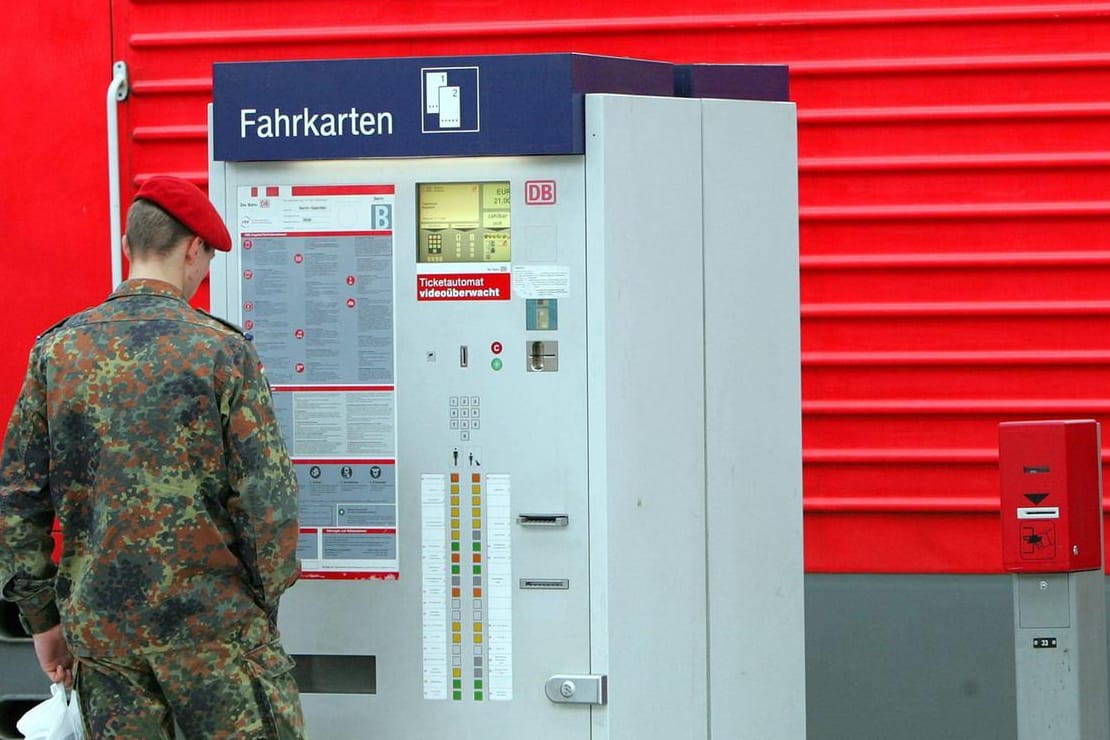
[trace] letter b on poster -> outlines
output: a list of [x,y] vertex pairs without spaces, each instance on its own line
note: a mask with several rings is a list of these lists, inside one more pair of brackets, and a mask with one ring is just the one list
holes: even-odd
[[371,219],[373,231],[387,231],[392,230],[392,204],[373,204],[371,208]]

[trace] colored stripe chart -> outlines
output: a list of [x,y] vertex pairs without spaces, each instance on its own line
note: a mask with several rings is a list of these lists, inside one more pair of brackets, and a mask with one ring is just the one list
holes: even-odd
[[446,474],[426,474],[421,477],[422,547],[422,615],[423,697],[428,700],[477,701],[508,701],[512,696],[511,478],[507,475],[484,475],[475,471],[457,471]]

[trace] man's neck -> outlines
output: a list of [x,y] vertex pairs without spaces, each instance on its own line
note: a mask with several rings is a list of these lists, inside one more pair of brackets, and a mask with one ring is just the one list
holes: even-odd
[[184,292],[184,278],[180,269],[174,269],[173,265],[155,261],[132,262],[128,274],[128,279],[134,280],[139,279],[157,280],[174,285],[179,291]]

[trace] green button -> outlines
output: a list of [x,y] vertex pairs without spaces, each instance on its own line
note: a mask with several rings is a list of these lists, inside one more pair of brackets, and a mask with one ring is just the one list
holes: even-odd
[[491,360],[491,366],[494,371],[499,371],[503,368],[503,363],[501,359],[496,357]]
[[462,681],[461,679],[454,679],[453,682],[453,688],[457,689],[461,689]]
[[460,549],[460,543],[457,541],[452,541],[451,546],[452,551],[458,552]]
[[481,567],[476,565],[477,566],[473,566],[473,574],[478,575],[481,573]]
[[460,566],[458,565],[453,565],[451,569],[452,574],[456,575],[460,574]]
[[472,545],[472,549],[476,552],[480,552],[481,548],[481,543],[479,542],[473,542]]
[[483,699],[483,693],[480,691],[475,691],[474,696],[474,700],[477,701],[482,701]]
[[457,691],[453,692],[453,700],[457,701],[461,701],[462,699],[462,692],[460,691]]

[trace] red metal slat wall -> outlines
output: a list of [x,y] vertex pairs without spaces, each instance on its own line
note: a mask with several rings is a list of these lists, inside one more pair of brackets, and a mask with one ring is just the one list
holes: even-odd
[[1102,388],[1110,353],[1103,328],[1110,292],[1105,222],[1109,207],[1098,176],[1108,156],[1107,105],[1099,97],[1110,79],[1105,3],[909,11],[892,19],[867,49],[872,58],[808,60],[794,65],[792,78],[802,121],[803,310],[807,567],[811,570],[989,572],[999,569],[996,452],[996,423],[1008,419],[1101,417],[1107,405]]
[[124,109],[124,171],[132,185],[154,172],[175,171],[203,182],[205,175],[205,105],[210,99],[212,61],[558,51],[574,51],[679,61],[788,63],[800,122],[806,555],[809,571],[888,572],[998,572],[1001,568],[997,499],[996,428],[999,420],[1103,416],[1110,345],[1104,329],[1110,309],[1110,205],[1101,175],[1110,159],[1110,3],[904,2],[806,0],[744,3],[697,0],[619,0],[573,7],[553,3],[432,0],[425,2],[169,1],[137,0],[113,4],[115,56],[130,63],[133,94]]
[[54,8],[55,3],[22,3],[7,12],[0,30],[0,79],[8,94],[0,124],[0,173],[0,223],[3,229],[4,256],[0,266],[0,314],[5,318],[4,340],[0,345],[0,423],[5,425],[21,385],[29,352],[36,335],[68,314],[101,300],[110,285],[105,128],[105,97],[111,62],[111,45],[106,2],[68,4],[62,13]]

